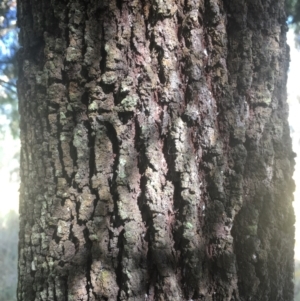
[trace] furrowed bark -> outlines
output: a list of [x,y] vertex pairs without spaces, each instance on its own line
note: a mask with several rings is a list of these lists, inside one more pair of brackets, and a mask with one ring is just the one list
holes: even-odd
[[82,301],[221,300],[293,300],[293,282],[294,213],[292,206],[294,184],[291,178],[294,162],[287,120],[286,81],[289,56],[286,41],[286,27],[283,1],[223,0],[151,0],[71,1],[19,0],[18,7],[21,46],[18,89],[21,118],[21,168],[19,270],[18,301],[25,301]]

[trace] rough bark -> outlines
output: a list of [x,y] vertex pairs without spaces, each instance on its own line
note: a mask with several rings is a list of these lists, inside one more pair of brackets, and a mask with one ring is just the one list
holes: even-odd
[[286,26],[283,0],[131,0],[71,0],[18,0],[21,49],[19,53],[20,68],[18,85],[21,119],[21,164],[19,274],[18,301],[105,301],[198,300],[217,301],[276,300],[286,301],[293,300],[293,268],[294,216],[292,205],[294,184],[291,178],[294,163],[287,121],[286,80],[289,56],[286,44]]

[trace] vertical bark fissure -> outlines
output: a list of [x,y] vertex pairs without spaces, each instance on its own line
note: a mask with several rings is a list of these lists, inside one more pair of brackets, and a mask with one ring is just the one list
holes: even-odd
[[202,199],[200,187],[200,177],[198,168],[197,159],[199,149],[197,149],[192,141],[191,133],[196,132],[197,117],[199,113],[198,109],[195,105],[195,100],[186,92],[190,85],[199,83],[201,76],[201,62],[202,58],[201,53],[202,49],[201,38],[202,31],[198,16],[201,5],[200,1],[194,3],[186,1],[183,9],[178,15],[183,16],[180,24],[181,36],[177,37],[182,39],[183,52],[177,54],[177,58],[182,61],[183,64],[180,76],[182,81],[180,87],[183,94],[181,101],[182,108],[178,108],[182,113],[172,121],[170,137],[173,146],[172,157],[174,161],[171,164],[178,178],[179,184],[179,194],[177,195],[179,207],[179,214],[177,219],[180,224],[179,233],[180,237],[181,259],[181,264],[184,290],[187,298],[197,298],[199,294],[198,284],[203,274],[202,266],[203,254],[203,245],[201,223],[202,218],[199,214]]
[[[224,33],[224,29],[226,18],[221,3],[217,1],[205,1],[204,8],[204,21],[206,25],[205,34],[205,47],[204,54],[205,58],[207,86],[206,87],[207,98],[209,105],[207,118],[211,120],[212,125],[211,129],[205,130],[209,140],[209,145],[203,145],[204,162],[207,164],[205,169],[205,184],[206,192],[208,197],[205,212],[205,233],[207,246],[206,257],[208,260],[209,277],[213,282],[209,289],[214,299],[218,299],[231,300],[234,289],[234,256],[231,249],[230,233],[225,226],[227,216],[230,212],[228,201],[224,191],[228,149],[227,145],[228,135],[228,130],[224,125],[223,134],[219,126],[218,121],[223,116],[221,110],[223,99],[226,89],[226,66],[224,66],[224,60],[226,60],[226,37]],[[218,271],[218,273],[212,273],[212,271]]]
[[[162,44],[158,44],[156,39],[160,39],[163,44],[163,32],[157,28],[163,25],[164,16],[160,14],[152,8],[149,13],[149,6],[145,3],[143,9],[146,12],[143,23],[149,28],[143,28],[143,34],[137,35],[133,38],[141,42],[133,44],[137,59],[140,54],[151,55],[154,61],[150,66],[147,61],[141,77],[151,81],[151,84],[142,80],[139,86],[139,95],[142,101],[142,107],[145,111],[140,112],[138,121],[142,140],[145,159],[146,159],[143,167],[145,174],[143,178],[145,192],[144,199],[145,200],[144,207],[147,211],[149,231],[148,230],[149,244],[148,258],[152,261],[149,266],[150,277],[158,273],[156,288],[152,288],[152,281],[150,281],[148,289],[148,298],[155,301],[157,298],[176,299],[181,298],[182,295],[177,283],[176,266],[176,257],[174,247],[174,242],[172,236],[172,223],[170,219],[170,214],[173,210],[172,197],[173,199],[173,187],[171,183],[167,178],[167,164],[163,153],[164,143],[160,132],[166,131],[166,123],[163,130],[160,124],[161,122],[162,105],[158,95],[159,91],[153,91],[158,79],[162,88],[166,81],[162,61],[164,53]],[[144,48],[143,44],[147,46],[147,34],[149,37],[148,48]],[[157,72],[157,79],[153,76]],[[157,4],[158,11],[161,7]],[[159,38],[159,30],[162,34]]]

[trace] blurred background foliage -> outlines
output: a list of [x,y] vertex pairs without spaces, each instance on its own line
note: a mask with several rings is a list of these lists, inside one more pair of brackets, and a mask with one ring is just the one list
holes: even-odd
[[300,0],[286,0],[285,2],[287,18],[287,22],[289,25],[289,27],[295,31],[295,45],[298,50],[300,50]]
[[2,137],[9,127],[11,133],[14,137],[18,137],[19,130],[18,121],[19,120],[18,115],[17,94],[16,87],[17,62],[18,38],[18,32],[16,18],[16,0],[13,1],[9,0],[0,0],[0,133]]
[[[19,123],[17,93],[16,89],[17,73],[18,29],[16,19],[16,0],[0,0],[0,170],[2,167],[1,162],[3,150],[6,148],[4,141],[5,135],[10,135],[17,139],[19,136]],[[16,301],[17,271],[18,218],[18,214],[15,211],[11,211],[4,215],[0,214],[0,270],[2,271],[0,275],[0,301]],[[296,47],[300,50],[300,0],[286,0],[287,23],[296,33]],[[295,266],[295,301],[300,301],[300,262],[296,261]],[[18,149],[15,149],[15,158],[18,158]],[[3,198],[2,202],[8,202],[11,200]]]
[[[7,166],[7,162],[1,161],[6,158],[5,153],[7,151],[6,136],[12,136],[17,140],[19,136],[19,125],[18,106],[16,86],[17,76],[17,66],[18,32],[16,18],[16,0],[0,0],[0,168],[2,172]],[[0,275],[0,301],[16,301],[17,275],[18,243],[18,215],[15,211],[11,211],[5,214],[0,211],[0,270],[2,271]],[[12,175],[18,173],[15,163],[10,171],[10,175],[13,181],[18,181],[18,177]],[[1,202],[11,202],[10,198],[12,194],[6,195],[2,193]],[[13,149],[14,155],[18,159],[19,149]],[[3,193],[3,186],[1,190]]]
[[2,272],[0,274],[0,300],[7,301],[16,301],[17,270],[18,252],[17,246],[18,238],[18,215],[15,211],[11,211],[4,216],[0,216],[0,268]]

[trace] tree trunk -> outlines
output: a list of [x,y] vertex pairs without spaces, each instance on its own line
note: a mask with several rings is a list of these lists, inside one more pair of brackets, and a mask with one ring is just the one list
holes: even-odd
[[22,151],[21,158],[19,273],[18,301],[121,301],[204,300],[208,301],[293,300],[294,213],[292,206],[294,184],[291,178],[294,162],[287,120],[286,84],[289,55],[286,43],[286,26],[283,0],[101,0],[18,0],[18,7],[21,45],[18,89],[20,102]]

